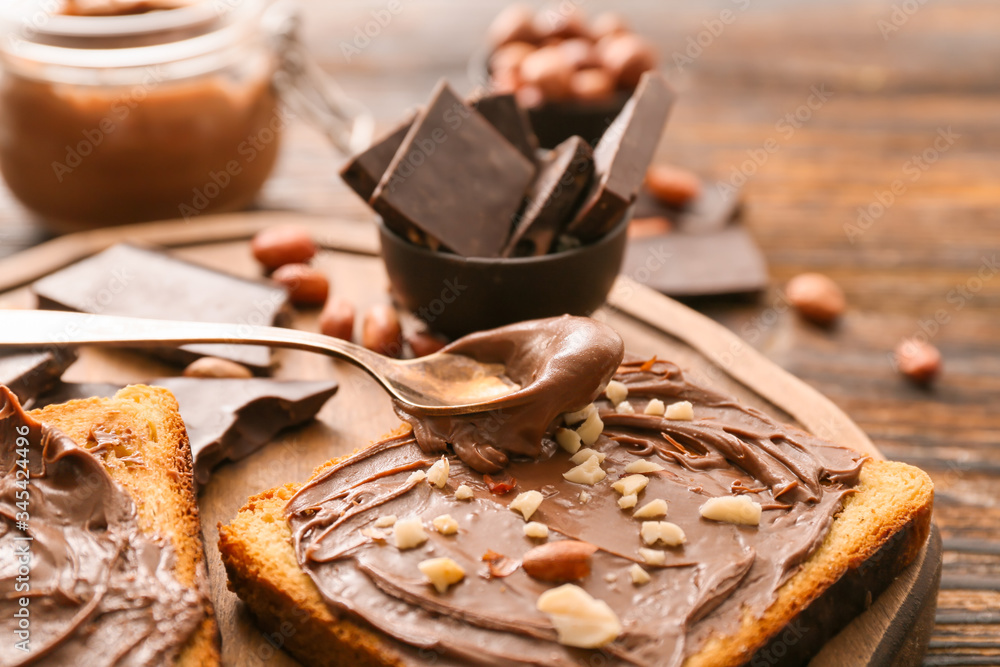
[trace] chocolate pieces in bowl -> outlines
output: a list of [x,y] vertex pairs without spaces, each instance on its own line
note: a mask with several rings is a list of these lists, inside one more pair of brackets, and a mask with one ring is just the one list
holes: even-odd
[[[382,253],[395,299],[437,331],[453,337],[522,320],[565,314],[587,315],[602,304],[620,269],[624,247],[623,229],[667,119],[674,95],[661,74],[647,71],[630,101],[594,149],[580,137],[571,137],[551,151],[536,151],[530,161],[524,151],[537,143],[510,95],[482,98],[468,105],[441,83],[427,108],[351,161],[341,175],[381,216]],[[369,197],[369,187],[382,163],[386,165]]]

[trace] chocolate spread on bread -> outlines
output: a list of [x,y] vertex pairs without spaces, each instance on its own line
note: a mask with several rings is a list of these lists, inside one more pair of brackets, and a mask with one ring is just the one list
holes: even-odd
[[166,542],[140,530],[135,505],[127,491],[113,481],[99,460],[57,430],[40,424],[25,414],[10,391],[0,386],[0,551],[5,555],[0,561],[0,631],[6,637],[0,665],[90,665],[147,666],[170,664],[203,619],[207,603],[200,591],[181,585],[172,574],[174,551]]
[[[819,546],[847,494],[857,485],[864,457],[779,423],[757,410],[691,382],[671,362],[629,361],[617,368],[615,379],[627,386],[630,414],[603,397],[595,402],[604,430],[590,447],[606,457],[599,464],[607,477],[592,485],[570,482],[563,475],[576,465],[552,437],[562,419],[550,419],[537,446],[503,446],[512,440],[496,437],[484,447],[482,424],[473,422],[468,429],[407,416],[415,430],[380,442],[328,467],[302,487],[286,508],[298,560],[331,608],[383,633],[403,655],[437,664],[536,665],[678,665],[701,648],[709,635],[734,633],[746,612],[759,616],[775,598],[777,590]],[[621,633],[597,650],[562,645],[551,620],[535,607],[541,595],[555,586],[531,577],[517,563],[536,545],[573,539],[595,545],[589,575],[575,582],[593,598],[605,602],[620,620]],[[669,506],[664,520],[678,525],[687,537],[681,546],[646,545],[639,535],[643,521],[632,516],[635,508],[621,509],[613,483],[630,475],[625,466],[637,461],[652,462],[662,469],[646,466],[648,483],[638,496],[637,508],[659,498]],[[715,497],[748,497],[763,507],[759,525],[739,525],[701,518],[701,505]],[[398,549],[389,527],[373,533],[375,520],[388,516],[421,519],[428,539],[416,548]],[[422,577],[419,562],[448,557],[465,570],[465,577],[440,593]],[[525,536],[525,517],[508,507],[520,492],[539,491],[544,499],[530,519],[548,526],[548,538],[540,540]],[[490,345],[469,344],[507,354],[529,335],[517,326],[483,334]],[[689,400],[693,407],[693,420],[643,413],[654,398],[666,404]],[[411,473],[428,470],[444,454],[451,469],[442,489]],[[572,382],[533,395],[540,415],[563,399]],[[446,513],[458,523],[458,532],[447,536],[432,529],[432,520]],[[499,480],[474,469],[485,460],[506,464]],[[629,574],[636,564],[648,573],[650,581],[636,585]],[[532,346],[538,360],[561,349],[551,344]],[[459,485],[472,487],[472,499],[456,499]],[[664,553],[660,565],[652,565],[646,548]],[[558,409],[580,408],[567,398]]]

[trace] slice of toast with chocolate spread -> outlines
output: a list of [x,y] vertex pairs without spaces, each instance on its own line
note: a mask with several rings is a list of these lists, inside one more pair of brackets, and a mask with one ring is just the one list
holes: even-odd
[[664,362],[625,363],[593,409],[568,417],[536,460],[512,459],[504,472],[494,476],[477,473],[451,452],[424,452],[407,427],[347,457],[325,463],[303,484],[285,484],[252,497],[220,534],[219,545],[230,583],[263,629],[283,635],[286,649],[306,665],[347,666],[504,664],[706,666],[802,664],[867,605],[917,556],[929,533],[934,488],[927,474],[907,464],[865,459],[685,380],[679,368]]
[[[45,471],[34,484],[52,484],[79,496],[76,501],[46,494],[45,502],[52,502],[53,528],[70,537],[68,557],[82,573],[107,567],[101,583],[80,579],[79,590],[97,589],[78,628],[59,636],[57,664],[72,653],[76,664],[170,664],[187,667],[219,665],[219,637],[212,606],[207,594],[207,576],[192,474],[192,460],[186,431],[173,395],[165,389],[138,385],[124,388],[112,398],[83,399],[22,413],[3,388],[7,413],[23,415],[45,450],[29,449],[30,456],[43,458]],[[87,510],[76,517],[68,510],[78,506]],[[32,512],[32,521],[43,522],[43,517]],[[59,616],[49,608],[52,619]],[[39,634],[36,646],[45,638]]]

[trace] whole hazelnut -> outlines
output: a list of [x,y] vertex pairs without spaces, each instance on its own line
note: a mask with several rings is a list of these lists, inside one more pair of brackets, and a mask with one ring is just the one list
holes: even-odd
[[659,216],[654,216],[650,217],[641,217],[632,219],[627,230],[627,234],[628,238],[643,238],[667,234],[671,231],[673,224],[669,219]]
[[933,380],[941,371],[941,355],[938,349],[928,342],[915,338],[901,340],[894,353],[897,367],[900,373],[916,383],[927,383]]
[[637,86],[642,74],[647,71],[654,69],[656,65],[656,56],[652,47],[642,38],[633,34],[622,34],[612,38],[602,45],[599,51],[605,67],[615,78],[619,89],[632,90]]
[[533,43],[539,41],[539,36],[534,26],[535,13],[531,7],[521,4],[514,4],[508,6],[496,16],[487,31],[487,38],[492,45],[498,46],[517,41]]
[[447,345],[447,341],[439,336],[428,331],[417,331],[406,337],[406,341],[408,342],[416,357],[423,357],[437,352]]
[[326,303],[319,317],[319,326],[322,334],[348,341],[352,340],[355,318],[355,308],[352,302],[341,296],[333,296]]
[[594,44],[589,40],[581,38],[573,38],[559,42],[557,47],[562,50],[570,66],[574,70],[578,70],[598,67],[602,64]]
[[650,193],[660,201],[668,205],[681,206],[689,202],[699,196],[701,189],[701,182],[697,175],[687,170],[674,166],[661,164],[650,166],[647,171],[645,183]]
[[799,313],[804,318],[820,325],[829,325],[841,315],[846,308],[846,298],[840,287],[832,280],[824,275],[816,273],[804,273],[793,278],[786,286],[786,297]]
[[316,306],[324,304],[329,292],[329,280],[321,271],[305,264],[287,264],[278,268],[271,276],[272,280],[286,288],[290,299],[295,305]]
[[534,29],[540,40],[551,39],[568,39],[578,37],[590,37],[579,10],[570,3],[562,3],[539,11],[534,18]]
[[399,357],[402,350],[402,332],[398,314],[395,308],[388,304],[379,304],[372,307],[365,313],[362,325],[362,345],[366,348],[390,357]]
[[614,92],[615,86],[613,78],[603,69],[585,69],[573,73],[570,80],[570,89],[572,97],[577,100],[591,102],[597,102],[607,100]]
[[500,73],[517,73],[525,57],[537,49],[536,47],[526,42],[511,42],[496,49],[490,57],[489,62],[491,73],[495,76]]
[[496,94],[511,94],[516,92],[521,86],[521,82],[516,70],[501,70],[492,74],[491,79],[491,93]]
[[309,261],[315,256],[317,249],[316,245],[307,229],[297,225],[279,225],[261,230],[254,237],[251,243],[252,253],[259,263],[270,271],[286,264],[305,263]]
[[630,31],[627,23],[621,15],[615,12],[604,12],[595,17],[592,21],[590,27],[590,31],[594,39],[598,40],[605,36],[626,33]]
[[556,100],[565,98],[569,95],[570,81],[573,70],[563,51],[557,46],[547,46],[539,49],[528,55],[521,64],[520,71],[520,77],[524,84],[537,86],[546,100]]
[[185,368],[182,375],[186,377],[224,379],[248,379],[253,377],[252,372],[245,366],[230,360],[214,357],[203,357],[194,361]]
[[523,85],[516,89],[515,93],[517,104],[524,109],[531,109],[540,106],[544,103],[545,98],[540,88],[535,85]]

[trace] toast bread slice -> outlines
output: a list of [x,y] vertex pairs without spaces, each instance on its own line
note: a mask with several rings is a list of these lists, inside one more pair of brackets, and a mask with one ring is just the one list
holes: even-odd
[[[174,397],[167,389],[138,385],[123,388],[112,398],[89,398],[50,406],[29,412],[31,417],[66,434],[78,445],[91,450],[101,433],[117,435],[119,444],[97,455],[113,479],[126,489],[135,503],[140,526],[145,532],[161,535],[172,544],[176,557],[173,574],[182,585],[207,591],[207,575],[192,473],[192,459],[187,434]],[[175,659],[176,667],[212,666],[220,664],[218,631],[211,605],[206,596],[206,616]]]
[[[868,460],[863,467],[857,492],[848,496],[821,545],[778,591],[777,598],[760,617],[745,616],[738,631],[730,636],[712,637],[684,663],[688,667],[744,665],[766,655],[765,664],[795,664],[814,652],[877,595],[916,557],[929,535],[934,486],[927,474],[903,463]],[[401,645],[351,618],[337,616],[324,601],[315,585],[299,566],[291,543],[291,532],[284,516],[285,506],[301,485],[288,483],[251,497],[229,525],[220,525],[219,546],[231,589],[242,599],[263,629],[283,635],[286,649],[305,665],[382,667],[420,664]],[[829,608],[851,611],[832,624]],[[782,643],[782,660],[775,660],[774,642]],[[333,460],[316,469],[314,476],[339,460]],[[789,641],[788,630],[794,632],[794,641]]]

